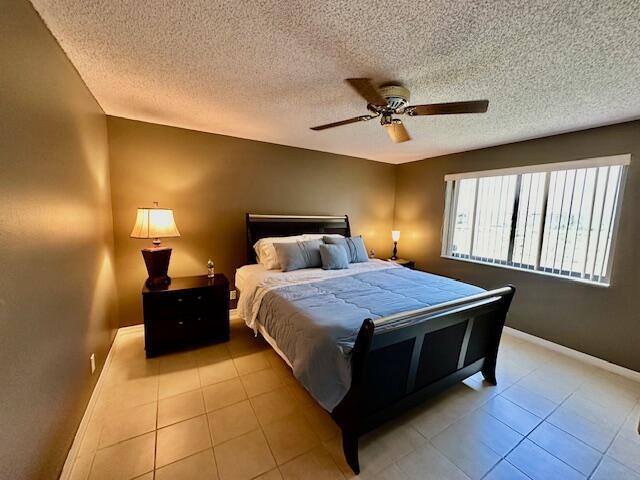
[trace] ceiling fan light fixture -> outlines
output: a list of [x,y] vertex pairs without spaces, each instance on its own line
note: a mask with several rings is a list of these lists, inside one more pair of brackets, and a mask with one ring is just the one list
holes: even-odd
[[403,124],[400,120],[396,119],[397,120],[385,125],[384,126],[390,139],[395,143],[402,143],[410,140],[411,138]]
[[367,108],[371,114],[359,116],[333,123],[312,127],[312,130],[318,131],[358,122],[367,121],[380,116],[380,123],[386,130],[393,143],[400,143],[412,140],[401,120],[393,117],[395,115],[421,116],[478,113],[485,113],[488,108],[489,100],[480,100],[418,105],[408,105],[410,94],[409,90],[401,84],[395,83],[387,83],[376,88],[368,78],[351,78],[345,80],[367,103]]

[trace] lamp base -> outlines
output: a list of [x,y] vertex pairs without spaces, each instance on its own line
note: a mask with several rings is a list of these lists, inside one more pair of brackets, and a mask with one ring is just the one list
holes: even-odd
[[141,250],[144,259],[148,274],[148,277],[145,283],[148,288],[154,288],[170,284],[171,280],[167,273],[172,249],[169,247],[154,247],[150,248],[146,248]]

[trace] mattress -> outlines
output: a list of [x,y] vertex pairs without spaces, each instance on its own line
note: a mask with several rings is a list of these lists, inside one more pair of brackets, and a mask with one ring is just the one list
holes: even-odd
[[236,285],[241,292],[238,313],[254,331],[261,331],[292,368],[295,377],[326,410],[330,411],[343,399],[351,384],[350,354],[362,322],[368,318],[375,320],[389,315],[431,306],[482,292],[480,288],[440,276],[401,267],[389,262],[373,260],[358,264],[351,264],[349,269],[328,271],[317,268],[286,272],[267,270],[262,265],[248,265],[237,270]]

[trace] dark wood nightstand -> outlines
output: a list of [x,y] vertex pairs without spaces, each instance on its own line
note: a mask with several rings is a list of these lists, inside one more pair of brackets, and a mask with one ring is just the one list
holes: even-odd
[[146,357],[153,357],[161,353],[191,346],[229,340],[229,282],[223,274],[217,274],[210,280],[206,275],[172,278],[171,284],[151,289],[145,286],[142,291],[143,301]]
[[407,267],[405,268],[415,269],[415,262],[411,260],[408,260],[399,258],[395,260],[389,259],[388,260],[402,266]]

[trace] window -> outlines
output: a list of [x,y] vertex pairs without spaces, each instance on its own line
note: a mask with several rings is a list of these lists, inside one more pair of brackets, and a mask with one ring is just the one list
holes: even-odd
[[580,161],[450,175],[446,175],[446,200],[442,255],[447,257],[534,271],[604,285],[610,282],[612,253],[614,245],[626,168],[630,161],[629,154]]

